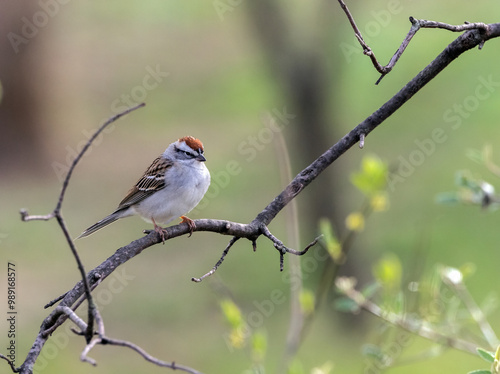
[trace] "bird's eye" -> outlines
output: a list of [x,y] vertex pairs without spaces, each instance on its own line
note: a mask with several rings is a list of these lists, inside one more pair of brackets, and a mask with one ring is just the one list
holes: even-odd
[[192,152],[186,151],[176,147],[175,150],[177,152],[182,153],[187,156],[191,158],[195,157],[196,156],[191,153]]
[[183,150],[179,149],[176,150],[182,153],[186,156],[190,158],[194,158],[195,156],[194,154],[188,151]]

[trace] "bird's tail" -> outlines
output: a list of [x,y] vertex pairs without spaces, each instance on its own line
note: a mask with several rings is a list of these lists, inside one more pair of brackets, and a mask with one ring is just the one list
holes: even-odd
[[88,228],[74,240],[79,239],[88,236],[99,230],[104,227],[112,223],[122,217],[121,212],[115,212],[101,220]]

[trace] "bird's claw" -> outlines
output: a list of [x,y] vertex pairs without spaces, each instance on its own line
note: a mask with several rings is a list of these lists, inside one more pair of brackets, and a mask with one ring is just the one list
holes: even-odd
[[190,232],[188,236],[189,237],[191,236],[193,232],[196,227],[196,226],[193,220],[185,216],[181,216],[180,218],[182,219],[181,223],[187,223],[189,227],[190,231]]

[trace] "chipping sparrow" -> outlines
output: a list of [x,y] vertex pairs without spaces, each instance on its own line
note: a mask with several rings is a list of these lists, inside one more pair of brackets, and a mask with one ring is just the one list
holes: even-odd
[[122,201],[113,213],[85,230],[77,239],[87,236],[119,219],[137,214],[147,221],[153,223],[155,231],[161,235],[163,243],[166,238],[166,231],[157,224],[167,224],[177,217],[181,218],[183,223],[188,223],[192,233],[195,226],[193,221],[187,217],[183,216],[193,209],[202,199],[210,184],[210,174],[204,163],[206,159],[203,154],[203,145],[200,140],[190,136],[186,136],[169,145],[163,154],[156,159]]

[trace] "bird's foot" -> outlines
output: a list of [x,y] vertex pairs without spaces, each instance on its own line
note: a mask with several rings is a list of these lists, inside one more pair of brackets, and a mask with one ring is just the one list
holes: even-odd
[[181,223],[187,223],[189,227],[190,231],[188,238],[189,237],[191,236],[193,232],[196,227],[196,226],[193,220],[185,216],[181,216],[180,218],[182,219]]
[[154,231],[158,233],[160,236],[162,240],[162,244],[164,244],[166,239],[168,238],[168,233],[166,229],[161,227],[162,226],[158,226],[154,220],[155,219],[152,219],[154,226]]

